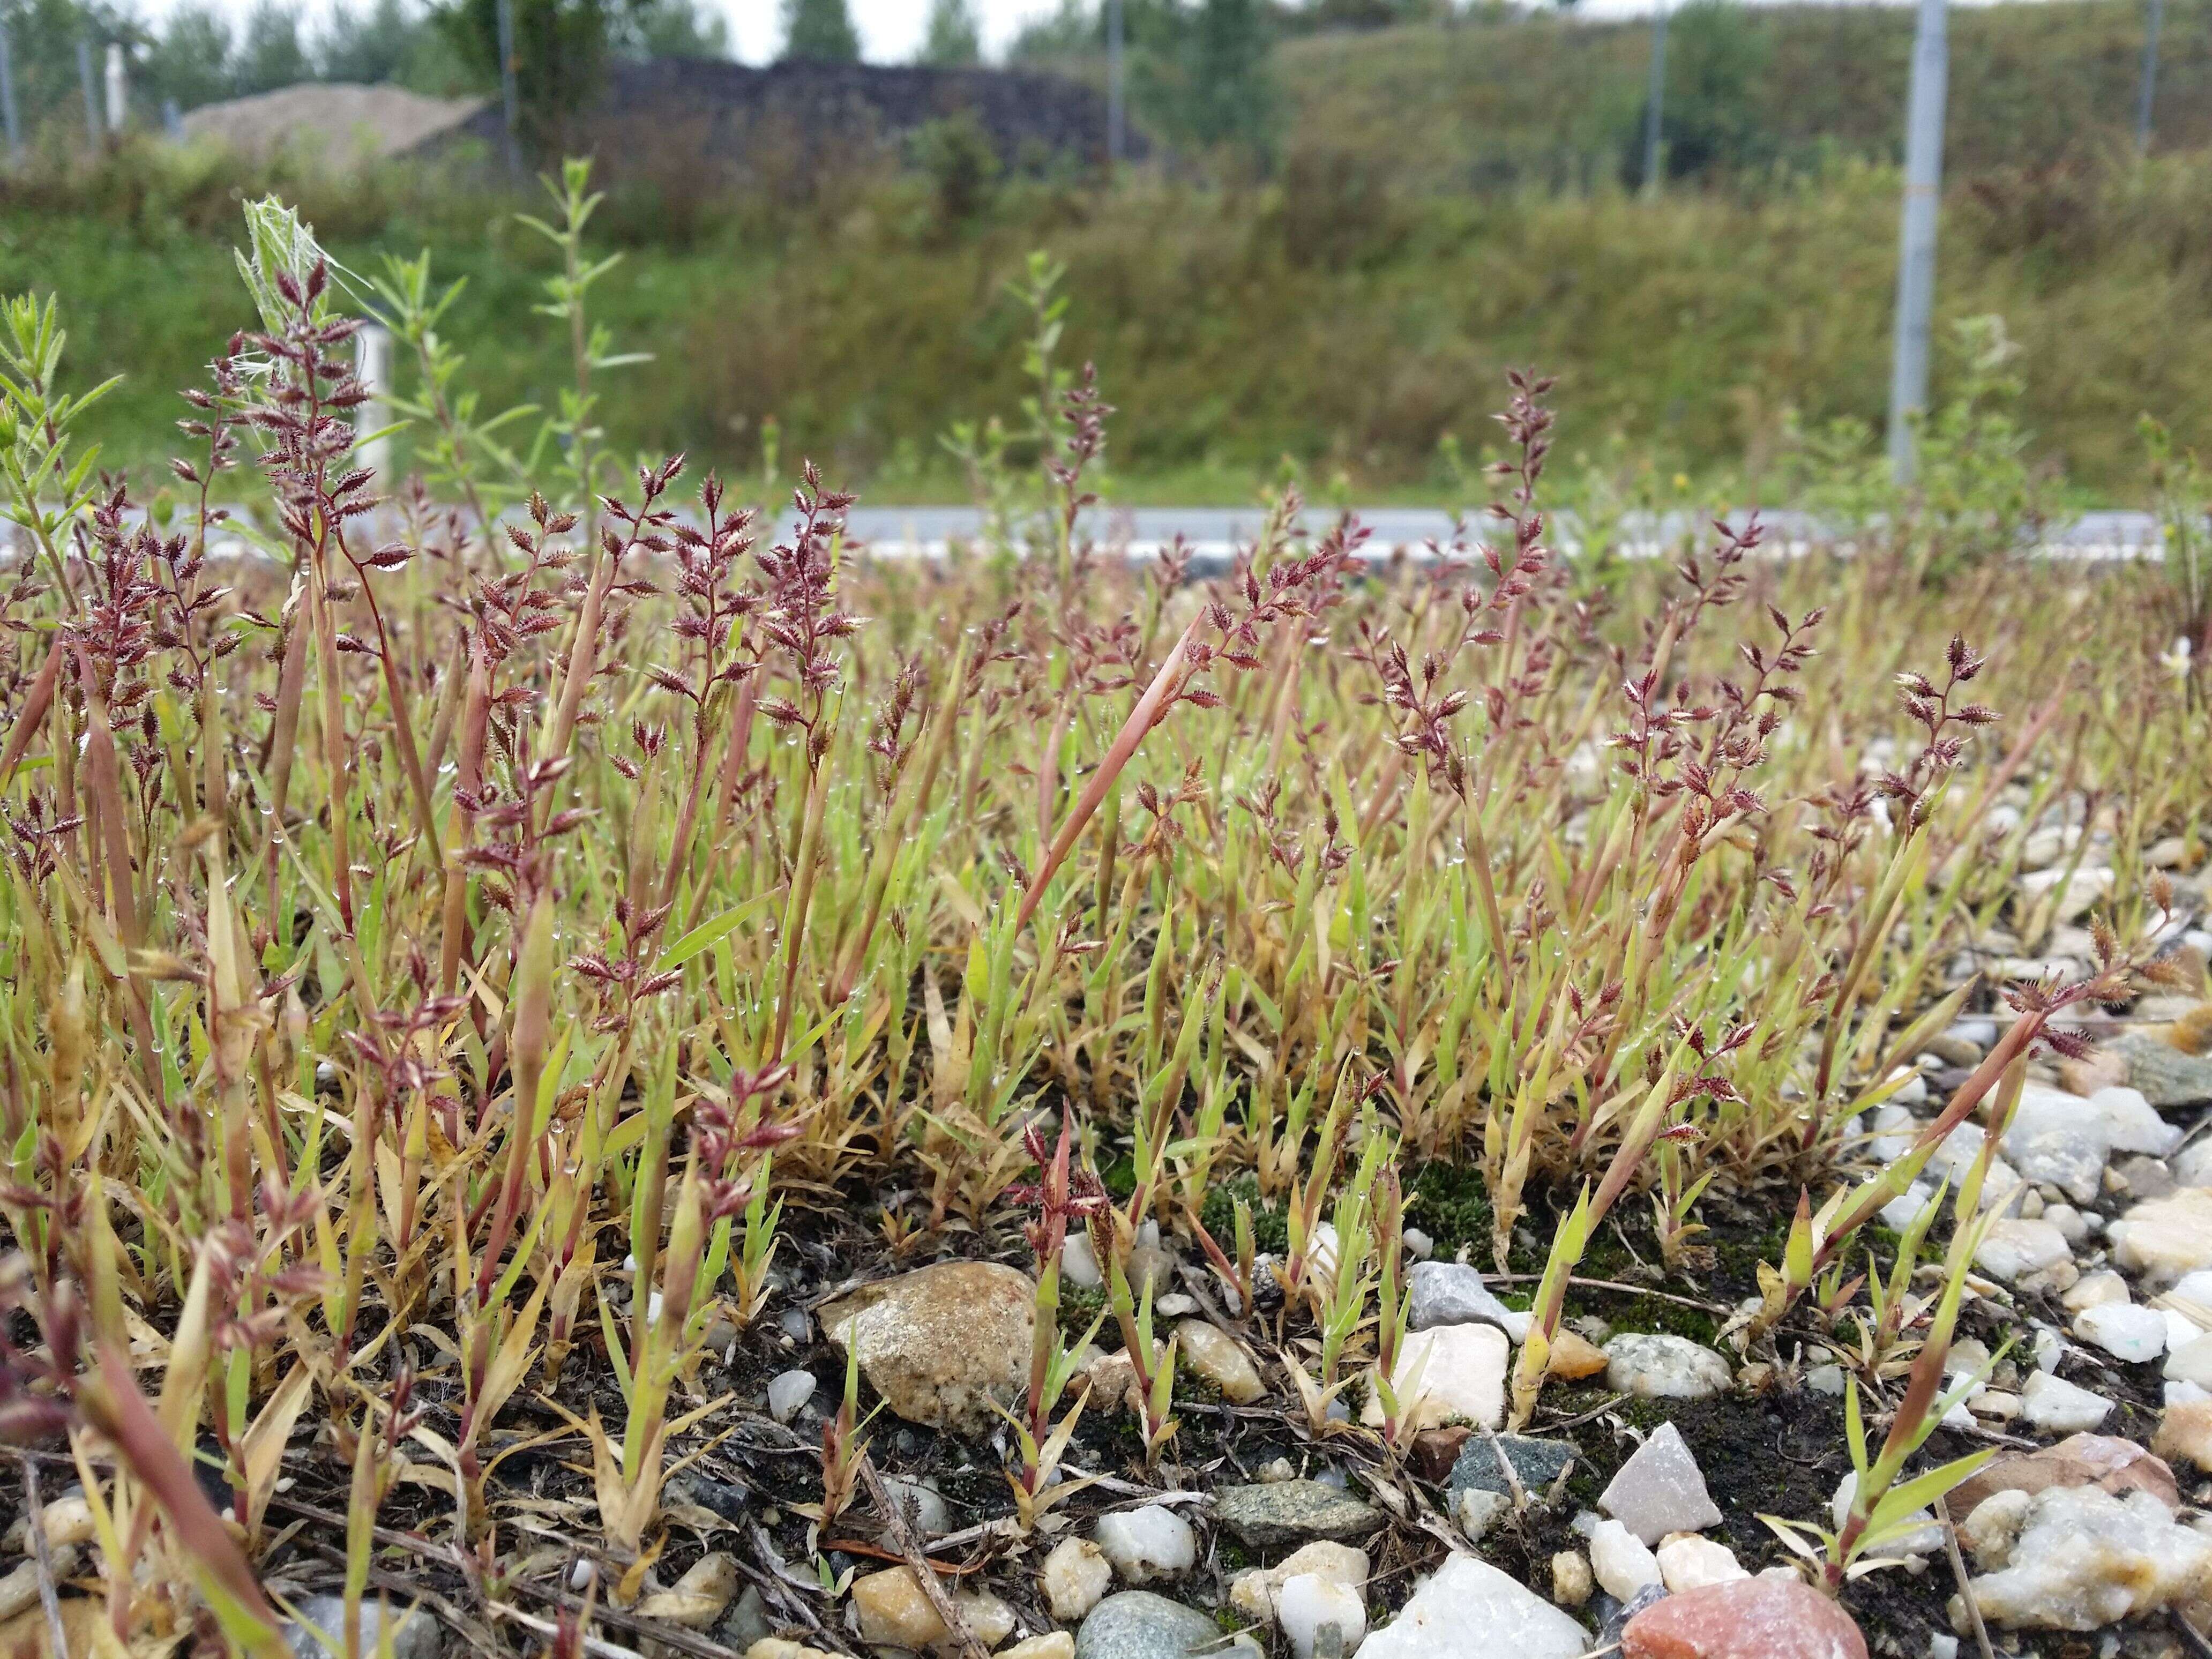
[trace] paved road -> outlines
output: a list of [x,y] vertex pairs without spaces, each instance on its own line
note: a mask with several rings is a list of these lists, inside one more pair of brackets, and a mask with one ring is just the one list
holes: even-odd
[[[1223,562],[1258,536],[1264,517],[1258,507],[1155,507],[1093,511],[1085,515],[1078,532],[1100,546],[1147,559],[1180,534],[1202,564]],[[974,540],[981,528],[981,514],[973,507],[864,506],[854,508],[848,520],[852,536],[883,551],[940,556],[951,544]],[[2157,520],[2150,514],[2103,510],[2048,526],[2037,549],[2052,556],[2091,560],[2157,556],[2160,543]],[[1449,514],[1437,509],[1381,507],[1353,509],[1370,532],[1369,550],[1420,550],[1450,535]],[[1679,550],[1689,538],[1711,541],[1711,526],[1693,514],[1632,514],[1617,527],[1616,544],[1630,556],[1651,556]],[[1761,514],[1769,549],[1794,553],[1837,540],[1807,514],[1773,511]],[[1580,550],[1583,537],[1572,519],[1565,515],[1553,526],[1555,542],[1570,552]],[[1302,520],[1308,535],[1322,533],[1336,520],[1333,513],[1310,509]],[[1738,525],[1748,520],[1748,512],[1729,515]],[[1487,527],[1478,519],[1469,527],[1479,535]]]
[[[1265,516],[1259,507],[1095,509],[1082,516],[1078,535],[1103,550],[1147,561],[1180,536],[1188,547],[1194,574],[1215,574],[1261,534]],[[975,541],[984,526],[982,513],[973,507],[860,506],[848,515],[850,535],[878,553],[893,556],[943,557],[951,547]],[[2149,513],[2100,510],[2051,524],[2029,550],[2047,556],[2092,562],[2162,556],[2159,522]],[[1364,553],[1377,559],[1403,550],[1417,557],[1452,534],[1449,515],[1439,509],[1385,507],[1352,509],[1369,533]],[[1711,525],[1698,514],[1629,514],[1611,528],[1613,544],[1629,557],[1672,556],[1716,539]],[[1842,540],[1806,513],[1761,512],[1767,551],[1794,556]],[[1552,544],[1571,556],[1581,552],[1585,538],[1571,514],[1559,514],[1549,527]],[[0,567],[29,550],[21,532],[0,524]],[[1300,526],[1308,538],[1322,535],[1337,522],[1335,512],[1316,509],[1304,514]],[[210,548],[215,556],[262,557],[243,538]],[[1480,519],[1470,520],[1470,534],[1495,533],[1498,526]],[[1752,517],[1747,510],[1729,515],[1740,526]],[[793,520],[787,514],[778,535],[787,535]]]

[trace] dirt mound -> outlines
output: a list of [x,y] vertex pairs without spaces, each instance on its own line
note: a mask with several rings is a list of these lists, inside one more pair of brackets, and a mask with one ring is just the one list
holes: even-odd
[[183,116],[182,127],[187,139],[210,139],[246,155],[260,157],[290,149],[312,150],[337,160],[388,157],[408,151],[461,125],[477,110],[482,100],[431,97],[391,85],[304,83],[268,93],[203,106]]

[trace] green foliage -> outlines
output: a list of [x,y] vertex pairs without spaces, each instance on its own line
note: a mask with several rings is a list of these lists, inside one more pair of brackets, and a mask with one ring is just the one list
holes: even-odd
[[784,59],[829,62],[857,62],[860,55],[859,39],[846,0],[783,0],[782,19],[785,31]]
[[[1640,161],[1640,125],[1650,59],[1649,12],[1577,18],[1550,7],[1493,10],[1476,6],[1450,21],[1287,40],[1272,64],[1291,116],[1285,128],[1386,164],[1403,188],[1414,191],[1589,187]],[[1884,6],[1690,4],[1676,14],[1668,35],[1668,134],[1676,173],[1686,172],[1679,145],[1700,136],[1677,121],[1695,99],[1700,131],[1721,143],[1715,170],[1696,175],[1724,183],[1740,164],[1820,178],[1846,161],[1891,162],[1899,158],[1913,29],[1911,9]],[[1959,179],[2018,169],[2033,178],[2112,149],[2131,150],[2143,13],[2140,6],[2053,0],[1954,9],[1945,176]],[[2212,142],[2212,0],[2169,0],[2161,56],[2156,148],[2173,154]],[[1717,105],[1697,87],[1709,75],[1715,88],[1740,86],[1735,108]]]
[[298,7],[283,0],[255,0],[245,20],[230,76],[235,94],[244,95],[278,89],[313,78],[313,69],[301,33],[301,15]]
[[923,124],[908,143],[912,163],[931,183],[938,218],[947,226],[959,225],[975,218],[989,205],[1001,172],[1000,160],[987,131],[971,110],[963,109]]
[[[534,149],[544,150],[556,144],[570,114],[587,105],[599,93],[611,42],[608,0],[512,0],[515,76],[523,135]],[[500,0],[440,0],[433,16],[477,84],[489,90],[498,87],[501,71],[499,15]]]
[[0,21],[7,30],[18,111],[27,127],[34,131],[43,123],[52,123],[70,145],[82,145],[84,136],[84,106],[76,54],[80,40],[92,44],[98,73],[100,48],[109,40],[131,40],[137,33],[130,12],[105,0],[0,0]]
[[[1734,174],[1769,159],[1775,147],[1771,134],[1762,125],[1755,94],[1771,64],[1771,41],[1769,26],[1738,0],[1692,0],[1671,15],[1667,32],[1664,94],[1662,108],[1662,167],[1670,179]],[[1642,187],[1648,98],[1622,132],[1623,179],[1632,189]]]
[[[605,292],[609,319],[660,350],[653,379],[605,386],[599,416],[616,453],[676,447],[752,471],[769,416],[786,457],[824,456],[863,486],[927,435],[1014,405],[1027,391],[1014,349],[1030,325],[1001,286],[1041,245],[1067,267],[1064,365],[1095,361],[1116,408],[1111,457],[1120,479],[1153,499],[1234,500],[1285,469],[1352,497],[1468,501],[1437,460],[1440,440],[1457,434],[1467,478],[1488,459],[1484,386],[1513,363],[1554,363],[1576,399],[1560,428],[1556,470],[1582,514],[1829,491],[1876,505],[1887,485],[1875,440],[1886,402],[1897,204],[1893,174],[1854,167],[1823,183],[1762,196],[1676,191],[1651,204],[1613,191],[1472,204],[1409,196],[1352,174],[1336,197],[1364,218],[1297,212],[1273,189],[1233,192],[1141,179],[1103,192],[1005,174],[957,236],[946,236],[933,182],[917,174],[854,188],[834,214],[738,198],[681,246],[630,240],[633,274]],[[2212,158],[2174,155],[2075,175],[2060,220],[2030,189],[1960,187],[1945,216],[1938,337],[1955,343],[1958,318],[2000,313],[2017,353],[1978,380],[1954,476],[2021,477],[2037,501],[2146,500],[2147,456],[2135,423],[2148,410],[2184,451],[2212,446],[2212,318],[2190,297],[2212,282],[2212,248],[2187,228],[2212,218]],[[88,373],[131,374],[94,416],[111,465],[157,466],[198,356],[192,330],[245,320],[225,250],[236,199],[272,182],[146,145],[94,172],[26,171],[8,181],[0,230],[0,285],[15,291],[73,286],[75,349]],[[490,203],[428,176],[375,169],[343,179],[279,176],[343,262],[361,272],[435,240],[443,279],[469,278],[442,330],[465,348],[486,408],[550,401],[566,362],[528,312],[548,262]],[[900,489],[965,499],[969,480],[948,459],[901,477]],[[1939,410],[1957,402],[1972,367],[1954,345],[1938,354],[1932,390]],[[591,229],[648,223],[611,205]],[[1285,173],[1311,154],[1289,134]]]
[[173,99],[180,109],[187,110],[230,96],[234,88],[231,64],[234,38],[228,18],[210,6],[188,3],[171,12],[156,42],[148,53],[141,70],[148,91],[157,105],[163,100]]
[[1917,420],[1917,465],[1914,483],[1900,489],[1872,422],[1846,416],[1813,434],[1791,421],[1786,428],[1797,450],[1800,497],[1809,507],[1847,526],[1882,525],[1890,541],[1908,551],[1923,574],[1942,577],[1976,560],[2009,552],[2050,508],[2049,481],[2031,455],[2031,438],[2014,416],[2025,384],[2012,370],[2020,353],[2000,316],[1962,318],[1954,325],[1949,343],[1952,390],[1930,416]]
[[971,0],[932,0],[921,58],[921,63],[938,67],[963,67],[978,64],[981,58],[980,32]]

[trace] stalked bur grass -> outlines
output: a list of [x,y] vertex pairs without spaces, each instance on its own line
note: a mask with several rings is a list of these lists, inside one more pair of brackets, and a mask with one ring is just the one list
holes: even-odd
[[[1807,1306],[1880,1390],[1929,1364],[1896,1271],[1854,1272],[1867,1227],[2031,1053],[2079,1048],[2074,1012],[2158,984],[2182,921],[2136,845],[2204,822],[2208,711],[2172,668],[2160,584],[1964,565],[1936,592],[1893,558],[1766,560],[1755,528],[1728,525],[1627,568],[1556,557],[1547,508],[1547,382],[1511,377],[1492,498],[1421,560],[1391,561],[1284,489],[1224,573],[1197,580],[1187,548],[1143,564],[1099,556],[1082,531],[1110,443],[1104,389],[1070,351],[1082,313],[1042,258],[1023,286],[1035,329],[1026,419],[955,434],[994,527],[982,547],[925,564],[873,557],[819,471],[730,480],[666,456],[623,471],[599,414],[609,374],[645,374],[591,310],[620,275],[592,246],[594,192],[580,163],[554,180],[547,310],[573,379],[549,410],[484,403],[429,255],[388,267],[374,295],[276,201],[250,205],[240,262],[256,325],[210,348],[171,479],[137,495],[98,474],[99,390],[73,391],[63,299],[11,299],[0,322],[0,502],[29,556],[0,575],[0,1207],[16,1246],[0,1295],[47,1338],[0,1350],[0,1409],[19,1425],[104,1435],[122,1466],[85,1474],[113,1628],[140,1636],[197,1595],[240,1647],[265,1650],[275,1614],[252,1577],[290,1431],[327,1420],[377,1464],[357,1511],[432,1486],[452,1514],[410,1516],[499,1581],[517,1401],[595,1387],[609,1419],[576,1419],[619,1600],[653,1551],[664,1476],[716,1407],[704,1333],[773,1309],[780,1233],[798,1210],[862,1208],[909,1258],[958,1225],[991,1254],[1040,1184],[1064,1214],[1031,1245],[1037,1337],[1006,1462],[1016,1524],[1048,1523],[1077,1413],[1098,1415],[1057,1335],[1060,1248],[1081,1226],[1108,1283],[1102,1331],[1126,1349],[1146,1459],[1165,1455],[1176,1424],[1177,1345],[1156,1340],[1153,1226],[1183,1236],[1302,1370],[1311,1426],[1371,1364],[1390,1443],[1413,1420],[1402,1246],[1416,1161],[1449,1160],[1481,1176],[1494,1259],[1549,1250],[1512,1396],[1528,1423],[1596,1230],[1651,1208],[1664,1264],[1694,1274],[1715,1194],[1801,1204],[1737,1339],[1759,1353]],[[2029,838],[2063,817],[2114,842],[2115,889],[2086,974],[2008,985],[1951,973],[2044,946],[2059,912],[2016,885]],[[1856,1171],[1863,1126],[1937,1030],[1995,1002],[2009,1018],[1993,1051],[1887,1168]],[[398,409],[420,478],[371,477],[359,453],[354,332],[374,302],[408,346]],[[1895,1436],[1867,1462],[1865,1514],[1826,1562],[1852,1570],[1907,1489]],[[823,1512],[850,1502],[863,1418],[860,1355],[823,1446]],[[208,1510],[184,1460],[210,1444],[244,1546]],[[1227,1238],[1201,1224],[1209,1191],[1253,1173]],[[2050,683],[2056,629],[2100,678]],[[1963,1275],[1972,1206],[1952,1221],[1946,1282]],[[1256,1236],[1279,1221],[1288,1244],[1263,1270]]]

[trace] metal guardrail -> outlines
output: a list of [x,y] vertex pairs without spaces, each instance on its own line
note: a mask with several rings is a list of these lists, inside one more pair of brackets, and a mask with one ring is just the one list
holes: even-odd
[[[1079,515],[1078,541],[1127,558],[1149,562],[1181,538],[1197,572],[1208,574],[1224,567],[1262,533],[1266,513],[1257,507],[1093,508]],[[939,559],[985,538],[987,516],[973,507],[855,507],[848,514],[848,538],[879,556]],[[2047,523],[2021,545],[2022,553],[2083,564],[2163,559],[2165,538],[2157,515],[2134,510],[2098,510]],[[1318,538],[1347,515],[1366,528],[1365,557],[1424,556],[1454,534],[1451,515],[1442,509],[1387,507],[1306,510],[1298,526],[1303,537]],[[1624,514],[1608,532],[1609,550],[1631,559],[1672,556],[1712,542],[1716,532],[1706,515],[1674,511]],[[1758,510],[1768,555],[1790,558],[1822,550],[1847,551],[1881,526],[1842,527],[1802,511]],[[1547,540],[1569,557],[1586,551],[1587,537],[1572,513],[1550,515]],[[232,536],[211,556],[255,559],[263,556],[250,539]],[[1469,515],[1465,532],[1471,541],[1496,536],[1498,525],[1485,515]],[[0,544],[17,557],[26,550],[21,531],[0,526]],[[1745,528],[1754,514],[1747,508],[1725,515],[1732,527]],[[778,538],[788,536],[795,520],[787,514],[776,525]]]

